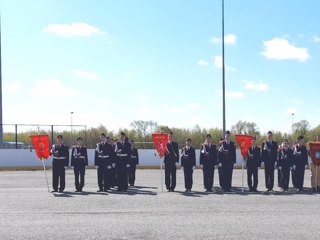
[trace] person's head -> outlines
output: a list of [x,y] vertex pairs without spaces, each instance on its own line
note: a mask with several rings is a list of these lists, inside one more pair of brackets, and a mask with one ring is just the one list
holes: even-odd
[[230,140],[230,136],[231,134],[229,130],[228,129],[225,133],[225,138],[226,140]]
[[57,135],[57,136],[56,140],[57,144],[62,144],[63,142],[63,136],[61,135]]
[[173,138],[173,132],[171,131],[169,131],[168,136],[169,141],[171,142]]
[[105,133],[101,133],[100,136],[100,138],[101,142],[105,142],[106,141],[106,137]]
[[207,134],[206,137],[206,143],[212,143],[212,139],[211,134]]
[[282,148],[287,149],[288,149],[289,145],[288,139],[284,139],[284,141],[282,143]]
[[268,131],[267,136],[267,138],[269,141],[272,140],[273,133],[270,131]]
[[76,140],[78,145],[81,146],[83,146],[83,139],[80,137],[79,136]]
[[110,137],[108,136],[106,139],[106,140],[108,144],[112,144],[112,141]]
[[257,137],[253,136],[251,142],[251,146],[256,146],[256,138]]
[[302,145],[304,144],[304,137],[303,136],[299,136],[297,139],[297,144],[301,146]]
[[120,133],[120,138],[123,143],[126,139],[126,134],[123,132]]
[[186,141],[186,145],[187,147],[191,147],[192,146],[192,142],[190,138],[189,137]]

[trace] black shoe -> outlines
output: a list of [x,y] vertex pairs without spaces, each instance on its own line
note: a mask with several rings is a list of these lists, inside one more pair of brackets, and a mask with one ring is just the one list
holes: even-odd
[[259,191],[255,188],[251,191],[256,192],[257,192]]
[[100,189],[96,192],[103,192],[103,189]]
[[134,186],[134,184],[130,184],[130,186]]
[[76,189],[75,193],[76,192],[80,192],[80,190]]
[[59,191],[55,189],[50,192],[54,193],[52,192],[57,192]]
[[65,190],[61,190],[60,188],[59,193],[61,193]]

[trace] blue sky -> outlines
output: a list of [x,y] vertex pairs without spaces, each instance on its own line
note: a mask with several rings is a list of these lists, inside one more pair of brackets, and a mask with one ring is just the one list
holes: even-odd
[[[1,0],[3,90],[3,123],[70,124],[70,112],[74,112],[73,123],[94,127],[102,124],[111,129],[126,127],[134,120],[152,120],[165,126],[191,128],[196,124],[206,128],[217,127],[222,128],[221,63],[221,0],[193,0],[68,0]],[[227,129],[240,120],[256,122],[261,132],[276,130],[290,132],[293,112],[295,121],[307,119],[313,128],[319,125],[320,109],[318,102],[320,67],[320,37],[319,18],[320,1],[316,0],[225,0],[225,42]]]

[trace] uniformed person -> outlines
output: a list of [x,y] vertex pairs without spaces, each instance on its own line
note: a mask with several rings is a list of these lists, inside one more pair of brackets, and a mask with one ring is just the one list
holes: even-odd
[[281,147],[278,152],[278,168],[280,172],[281,180],[281,187],[282,191],[288,191],[289,186],[290,172],[291,167],[292,169],[293,163],[293,153],[292,149],[289,148],[289,144],[287,139],[285,139],[282,144]]
[[298,190],[299,191],[303,191],[305,169],[309,168],[308,167],[308,156],[306,147],[304,145],[304,138],[303,136],[299,136],[297,139],[297,144],[294,146],[293,151],[293,168],[295,172],[296,180],[296,186]]
[[107,143],[107,138],[105,134],[101,132],[100,139],[100,143],[97,144],[95,152],[95,166],[97,166],[97,170],[98,186],[99,188],[97,192],[103,192],[101,191],[107,192],[108,188],[109,190],[111,186],[110,175],[110,171],[112,167],[111,157],[113,153],[113,150],[111,145]]
[[221,168],[222,177],[221,178],[222,182],[221,185],[224,192],[229,192],[231,191],[232,183],[232,177],[234,165],[236,164],[236,150],[234,142],[230,140],[230,131],[226,131],[225,134],[225,138],[224,140],[220,142],[220,145],[218,153],[218,162]]
[[71,156],[71,166],[73,166],[74,170],[75,180],[75,184],[76,192],[82,192],[85,182],[85,169],[87,165],[88,167],[88,159],[87,150],[86,146],[83,146],[83,139],[80,137],[76,139],[77,145],[73,146]]
[[207,134],[206,137],[205,143],[201,145],[200,154],[200,163],[203,173],[203,181],[204,187],[206,190],[206,192],[212,192],[213,185],[214,181],[214,174],[215,166],[218,165],[217,160],[217,149],[216,145],[212,144],[212,139],[210,134]]
[[126,136],[124,132],[121,132],[120,136],[120,140],[116,143],[115,149],[116,157],[116,163],[117,179],[118,191],[127,191],[128,187],[128,168],[130,167],[131,149],[131,144],[127,141],[126,140]]
[[165,180],[166,188],[169,192],[173,192],[176,186],[176,165],[178,164],[179,160],[179,151],[178,144],[172,140],[173,136],[173,134],[171,130],[169,133],[169,140],[166,147],[167,147],[166,152],[164,159],[165,167]]
[[257,192],[258,180],[258,170],[261,166],[261,149],[257,146],[256,145],[256,137],[252,137],[251,144],[251,145],[248,150],[248,153],[246,161],[247,173],[247,181],[250,193],[251,192]]
[[192,143],[190,137],[186,142],[186,146],[181,149],[181,170],[185,171],[184,172],[185,190],[186,188],[185,192],[190,192],[192,188],[193,182],[193,171],[195,170],[196,164],[196,157],[195,150],[192,146]]
[[277,142],[273,141],[272,138],[273,135],[271,131],[268,131],[267,136],[267,140],[265,140],[262,144],[262,162],[264,162],[265,172],[265,179],[266,191],[271,192],[269,191],[273,191],[274,183],[274,171],[277,165],[277,152],[278,146]]
[[58,135],[56,139],[56,144],[53,145],[50,152],[53,157],[52,164],[53,182],[52,180],[53,186],[53,191],[51,192],[57,192],[59,189],[59,192],[63,192],[65,188],[65,168],[68,167],[69,163],[69,150],[68,146],[64,145],[63,142],[63,137],[62,135]]
[[130,186],[134,186],[135,181],[136,165],[140,164],[139,163],[139,157],[138,150],[136,147],[135,149],[134,140],[131,140],[131,156],[130,167],[128,169],[128,176],[129,184]]

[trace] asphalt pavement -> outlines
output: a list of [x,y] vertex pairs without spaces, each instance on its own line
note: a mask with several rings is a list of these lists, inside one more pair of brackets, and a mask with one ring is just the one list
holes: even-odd
[[[66,188],[64,193],[48,193],[44,171],[0,171],[0,239],[141,239],[287,239],[320,239],[319,223],[320,219],[320,194],[313,193],[310,188],[310,172],[306,169],[305,182],[306,191],[296,194],[292,189],[288,192],[283,193],[276,187],[273,193],[264,193],[264,172],[260,169],[258,193],[249,193],[246,187],[242,193],[242,170],[235,170],[233,180],[233,193],[224,193],[218,190],[218,175],[215,171],[215,190],[212,194],[204,192],[202,181],[202,171],[198,169],[194,174],[193,192],[184,193],[183,171],[178,170],[176,192],[162,192],[161,185],[161,170],[137,170],[135,187],[131,187],[127,193],[112,191],[105,193],[98,193],[96,170],[91,169],[86,171],[86,182],[83,193],[76,193],[74,187],[73,170],[67,170],[66,177]],[[48,171],[50,190],[52,173]]]

